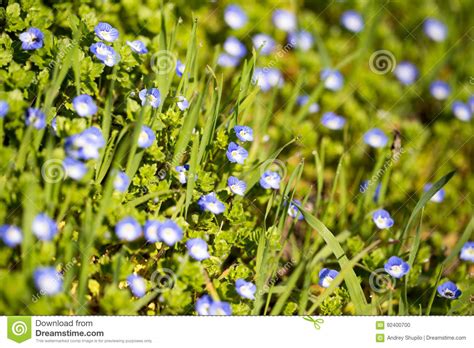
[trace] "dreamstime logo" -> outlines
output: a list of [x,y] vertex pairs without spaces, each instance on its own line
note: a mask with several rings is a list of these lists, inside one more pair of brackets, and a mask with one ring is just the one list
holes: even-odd
[[394,56],[390,51],[386,50],[378,50],[371,55],[369,59],[369,66],[371,71],[377,74],[382,75],[391,72],[395,69],[396,65],[396,60]]
[[45,182],[50,183],[56,183],[65,179],[66,171],[61,160],[55,159],[50,159],[43,164],[41,168],[41,174]]
[[7,322],[7,336],[9,339],[19,343],[23,342],[31,338],[31,317],[19,316],[21,317],[8,317]]
[[157,292],[161,293],[169,290],[173,289],[177,281],[177,277],[175,273],[171,270],[167,268],[162,268],[152,273],[150,280],[154,286]]
[[152,70],[159,74],[167,74],[174,70],[176,66],[177,59],[173,53],[167,50],[162,50],[155,53],[151,56],[150,63]]
[[387,273],[384,268],[380,268],[375,270],[371,273],[369,278],[369,282],[371,289],[378,293],[384,293],[394,288],[395,286],[396,280]]
[[287,170],[286,166],[283,161],[276,159],[269,159],[262,163],[260,167],[260,176],[261,176],[267,171],[271,171],[276,172],[280,177],[282,181],[285,178],[287,174]]

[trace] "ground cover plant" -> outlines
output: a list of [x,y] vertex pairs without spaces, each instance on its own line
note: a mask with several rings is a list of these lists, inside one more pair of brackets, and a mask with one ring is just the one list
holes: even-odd
[[357,1],[219,2],[195,1],[24,1],[9,1],[0,8],[0,314],[239,315],[472,315],[474,258],[473,175],[473,143],[474,83],[472,9],[468,0],[408,2]]

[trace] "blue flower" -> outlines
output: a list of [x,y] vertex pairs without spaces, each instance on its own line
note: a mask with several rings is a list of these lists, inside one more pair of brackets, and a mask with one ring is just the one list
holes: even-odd
[[39,267],[34,270],[33,277],[35,286],[39,292],[43,295],[51,296],[56,294],[62,291],[63,286],[63,282],[62,275],[53,267]]
[[161,223],[158,227],[158,236],[159,240],[163,242],[169,246],[173,246],[176,243],[181,240],[183,236],[183,232],[181,228],[173,221],[168,219]]
[[388,259],[387,263],[385,263],[384,267],[385,271],[393,277],[396,278],[400,278],[407,274],[409,272],[410,268],[409,264],[405,262],[400,258],[395,256],[393,256]]
[[447,281],[442,284],[438,286],[437,290],[440,296],[451,300],[456,299],[462,294],[461,290],[456,286],[456,284],[450,281]]
[[233,129],[238,139],[243,142],[252,141],[253,141],[253,131],[251,127],[245,126],[236,125]]
[[202,239],[198,238],[193,238],[195,239],[191,239],[186,242],[186,246],[191,257],[197,261],[201,261],[205,259],[208,259],[210,256],[208,252],[208,246],[206,242]]
[[276,45],[274,39],[270,36],[266,34],[260,33],[253,36],[252,41],[253,45],[256,50],[260,50],[260,54],[263,56],[266,56],[272,53],[275,48]]
[[309,32],[301,30],[303,31],[293,32],[292,32],[288,34],[288,42],[291,46],[301,50],[302,51],[306,51],[310,50],[313,46],[314,42],[313,36]]
[[[442,188],[434,194],[431,198],[430,201],[437,203],[441,203],[444,200],[445,196],[445,190]],[[429,183],[424,186],[424,190],[425,192],[429,190],[430,190],[433,185],[430,183]]]
[[140,276],[135,274],[132,274],[127,277],[127,284],[129,287],[131,291],[134,296],[139,298],[144,296],[146,292],[146,284],[144,278]]
[[407,61],[403,61],[397,65],[394,71],[394,73],[397,79],[404,85],[410,85],[414,83],[418,76],[418,70],[415,65]]
[[[379,183],[376,188],[374,193],[373,200],[375,202],[377,202],[379,198],[381,188],[381,184]],[[367,190],[369,185],[369,181],[368,180],[364,180],[360,186],[360,191],[361,193],[365,193]]]
[[376,148],[380,148],[386,146],[387,142],[388,142],[388,138],[383,131],[378,128],[373,128],[365,133],[363,137],[365,143],[370,146]]
[[179,96],[178,98],[177,105],[180,110],[183,111],[189,108],[189,103],[187,99],[183,96]]
[[197,300],[195,304],[195,309],[199,316],[200,315],[206,315],[204,316],[210,315],[210,307],[213,301],[211,297],[208,295],[204,295]]
[[281,178],[279,174],[276,172],[268,170],[263,173],[259,181],[261,187],[265,189],[279,189],[280,185]]
[[281,30],[288,32],[292,32],[296,30],[296,17],[293,13],[286,10],[278,9],[273,12],[272,19],[273,23],[275,27]]
[[114,28],[109,24],[104,22],[99,22],[96,26],[94,30],[97,36],[102,40],[109,42],[113,42],[118,38],[119,34],[118,30]]
[[5,117],[9,110],[9,105],[7,101],[1,100],[0,101],[0,119]]
[[238,58],[225,53],[223,53],[219,55],[217,62],[218,65],[224,67],[235,67],[240,63],[240,59]]
[[326,127],[332,130],[339,130],[343,128],[346,122],[345,118],[332,112],[327,112],[325,113],[324,113],[321,119],[321,123]]
[[122,171],[118,171],[115,176],[113,184],[115,190],[119,192],[126,192],[130,183],[130,179],[126,173]]
[[142,89],[139,93],[139,97],[141,101],[143,106],[147,104],[151,105],[151,107],[155,109],[158,108],[161,102],[161,96],[160,91],[156,88],[152,88],[148,90],[146,89]]
[[115,232],[117,236],[120,240],[129,241],[133,241],[139,238],[142,233],[142,229],[140,225],[134,218],[130,217],[125,217],[116,224],[115,228]]
[[467,104],[469,107],[471,111],[471,113],[474,113],[474,95],[472,96],[468,99]]
[[70,157],[66,157],[63,161],[62,164],[65,171],[66,176],[69,177],[74,180],[78,180],[82,179],[87,172],[87,166],[83,163],[77,160]]
[[34,108],[28,108],[26,114],[26,118],[25,123],[27,126],[31,125],[36,129],[41,130],[39,129],[44,129],[46,125],[46,119],[45,115],[40,109]]
[[321,287],[328,288],[333,280],[336,278],[339,273],[338,271],[325,268],[323,268],[319,273],[319,281],[318,283]]
[[430,92],[432,96],[436,99],[441,100],[445,100],[450,95],[451,91],[449,84],[443,81],[439,80],[433,82],[430,86]]
[[423,25],[423,29],[426,35],[432,40],[438,42],[444,41],[446,39],[447,33],[447,29],[445,25],[440,21],[432,18],[427,18],[429,19],[426,19]]
[[127,45],[132,49],[132,51],[138,54],[144,54],[148,53],[148,51],[145,44],[141,41],[139,40],[136,40],[132,41],[126,41]]
[[256,285],[251,282],[248,282],[243,279],[237,279],[235,283],[235,287],[236,291],[240,296],[244,298],[253,300],[255,299]]
[[281,73],[278,69],[270,68],[255,68],[252,80],[253,83],[258,85],[264,92],[269,90],[273,87],[281,87],[283,84],[283,78]]
[[226,154],[230,162],[235,163],[243,164],[245,160],[248,156],[248,153],[244,148],[233,142],[231,142],[228,147]]
[[474,241],[467,241],[463,246],[460,253],[460,259],[463,260],[467,261],[474,262]]
[[[309,101],[309,96],[307,95],[300,95],[302,96],[298,96],[297,101],[296,101],[299,106],[303,106],[307,104]],[[319,103],[313,102],[309,107],[308,111],[311,113],[315,113],[319,111],[320,108],[318,104]]]
[[208,211],[214,214],[221,214],[225,209],[225,205],[219,200],[214,192],[209,193],[209,194],[201,196],[198,202],[199,207],[204,211]]
[[302,213],[298,207],[298,205],[301,206],[301,202],[298,200],[292,200],[294,201],[290,202],[288,209],[288,215],[293,218],[295,218],[298,220],[303,220],[304,218],[303,214]]
[[150,147],[153,143],[155,139],[155,135],[153,131],[153,130],[146,126],[142,126],[142,128],[138,138],[138,147],[141,148],[146,148]]
[[452,111],[456,118],[457,118],[462,121],[467,122],[472,118],[472,114],[471,110],[469,106],[459,101],[455,101],[452,105]]
[[90,46],[90,50],[101,62],[110,67],[115,65],[116,64],[120,61],[120,57],[116,51],[111,47],[101,42],[97,42],[99,43],[95,43]]
[[341,73],[337,70],[331,69],[326,69],[328,68],[321,70],[321,78],[324,82],[324,85],[326,89],[333,91],[338,91],[342,88],[344,83],[344,79]]
[[22,243],[23,238],[22,230],[18,227],[13,225],[3,225],[1,226],[0,227],[0,237],[3,240],[4,244],[11,248],[12,248]]
[[227,316],[232,314],[232,310],[230,305],[228,302],[220,301],[213,301],[210,306],[209,310],[209,314],[212,315],[217,316]]
[[226,7],[224,11],[224,19],[227,24],[228,25],[233,29],[238,29],[242,27],[246,24],[248,19],[246,13],[242,10],[240,6],[232,4]]
[[85,94],[77,96],[73,100],[73,105],[74,109],[77,113],[79,116],[84,117],[90,116],[96,113],[98,109],[92,97],[86,94]]
[[386,229],[392,227],[394,223],[394,221],[391,217],[388,211],[387,211],[383,209],[377,209],[373,214],[372,218],[374,222],[379,229]]
[[228,179],[227,184],[232,193],[236,194],[237,195],[244,196],[247,186],[245,182],[231,175]]
[[96,159],[100,156],[99,151],[105,145],[105,141],[103,137],[102,133],[100,129],[96,127],[90,127],[82,132],[69,137],[66,139],[65,144],[66,151],[69,156],[75,159],[86,160],[92,159]]
[[32,27],[27,30],[27,31],[20,34],[19,38],[22,42],[22,49],[27,50],[35,50],[40,48],[43,47],[43,42],[44,36],[42,32],[37,28]]
[[44,241],[48,241],[52,240],[57,233],[58,229],[56,222],[44,213],[39,213],[34,219],[32,225],[32,231],[35,236],[39,239]]
[[176,62],[176,66],[175,71],[178,77],[182,77],[183,74],[185,69],[185,65],[178,59]]
[[181,184],[186,184],[187,180],[187,172],[189,169],[189,165],[185,164],[187,165],[180,166],[176,166],[175,169],[178,173],[178,179]]
[[150,243],[155,243],[160,241],[159,235],[158,234],[158,230],[161,224],[161,222],[156,220],[147,220],[143,228],[144,232],[145,239]]
[[354,33],[358,33],[363,30],[364,26],[364,21],[361,15],[357,12],[353,10],[348,10],[343,13],[340,20],[343,27],[350,31]]
[[246,46],[235,37],[232,36],[227,38],[223,45],[224,50],[230,55],[239,58],[239,59],[245,56],[247,52]]

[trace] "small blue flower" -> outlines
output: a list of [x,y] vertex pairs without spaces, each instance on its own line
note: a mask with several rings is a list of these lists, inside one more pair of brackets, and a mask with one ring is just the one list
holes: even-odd
[[180,166],[176,166],[175,169],[178,173],[178,179],[181,184],[186,184],[187,182],[187,172],[189,169],[189,165],[185,164],[187,165]]
[[238,29],[242,27],[246,24],[248,19],[246,14],[239,5],[231,4],[226,7],[224,11],[224,19],[227,24],[228,25],[233,29]]
[[273,12],[272,19],[273,23],[275,27],[286,32],[294,32],[296,29],[297,24],[296,22],[296,18],[295,14],[286,10],[278,9]]
[[[440,203],[444,200],[445,196],[445,192],[444,188],[442,188],[434,194],[431,198],[430,200],[431,202]],[[424,186],[424,190],[425,192],[429,190],[430,190],[433,185],[430,183],[429,183]]]
[[40,130],[45,128],[46,124],[46,117],[44,113],[39,109],[35,108],[28,108],[26,114],[26,118],[25,123],[27,126],[31,125],[36,129]]
[[433,82],[430,86],[430,92],[433,97],[438,100],[443,100],[447,99],[451,92],[451,89],[448,83],[445,82],[440,80],[438,80]]
[[303,220],[304,218],[303,214],[302,213],[298,207],[298,205],[301,206],[301,202],[298,200],[292,200],[294,201],[290,202],[288,210],[288,215],[293,218],[295,218],[298,220]]
[[228,179],[227,184],[232,193],[236,194],[237,195],[244,196],[247,186],[245,182],[231,175]]
[[463,246],[460,253],[460,259],[463,260],[467,261],[474,262],[474,241],[467,241]]
[[364,26],[364,21],[361,15],[357,12],[353,10],[348,10],[343,13],[340,20],[343,27],[350,31],[354,33],[358,33],[363,30]]
[[244,148],[233,142],[231,142],[228,147],[226,154],[230,162],[234,163],[243,164],[245,160],[248,156],[248,153]]
[[[376,188],[374,193],[373,200],[375,202],[377,202],[379,198],[381,188],[381,184],[379,183]],[[360,191],[361,193],[365,193],[367,190],[369,186],[369,182],[368,180],[364,180],[360,186]]]
[[450,281],[447,281],[442,284],[438,286],[437,290],[439,295],[445,298],[453,300],[453,299],[457,299],[462,293],[460,289],[456,286],[456,284]]
[[66,176],[74,180],[81,180],[87,172],[87,166],[83,163],[77,160],[70,157],[66,157],[63,161],[62,163]]
[[396,67],[394,71],[394,73],[397,79],[404,85],[410,85],[414,83],[418,76],[418,70],[415,65],[407,61],[404,61],[399,63]]
[[0,101],[0,119],[5,117],[9,110],[9,105],[7,101],[1,100]]
[[333,91],[338,91],[343,87],[344,83],[344,79],[342,75],[338,70],[330,69],[323,69],[321,72],[321,78],[324,82],[324,85],[326,89]]
[[236,125],[233,129],[238,139],[243,142],[252,141],[253,141],[253,131],[251,127],[245,126]]
[[198,314],[199,315],[203,315],[205,316],[210,315],[210,307],[213,301],[211,297],[208,295],[204,295],[196,301],[195,305],[195,309]]
[[180,110],[183,111],[189,108],[189,103],[187,99],[183,96],[179,96],[178,98],[177,105]]
[[455,101],[452,105],[452,111],[456,118],[457,118],[462,121],[466,122],[470,121],[472,117],[472,113],[470,107],[467,105],[459,101]]
[[134,296],[139,298],[143,297],[146,293],[146,284],[144,278],[140,276],[135,274],[132,274],[127,277],[127,284],[129,287],[131,291]]
[[232,310],[230,305],[228,302],[220,301],[213,301],[210,306],[209,310],[209,314],[215,316],[228,316],[232,314]]
[[396,278],[400,278],[407,274],[409,272],[410,268],[409,264],[405,262],[400,258],[395,256],[393,256],[388,259],[387,263],[385,263],[384,267],[385,271],[393,277]]
[[262,56],[266,56],[270,54],[274,51],[276,44],[273,38],[266,34],[260,33],[253,36],[252,41],[254,48],[258,51],[259,49]]
[[327,112],[325,113],[324,113],[321,119],[321,123],[326,127],[332,130],[339,130],[343,128],[346,122],[345,118],[332,112]]
[[161,96],[160,91],[156,88],[152,88],[148,90],[146,89],[142,89],[139,93],[139,97],[142,103],[142,107],[143,106],[147,104],[152,106],[151,107],[155,109],[158,108],[161,102]]
[[319,273],[319,280],[318,284],[322,287],[327,288],[330,286],[332,281],[336,278],[339,273],[338,271],[325,268],[323,268]]
[[139,238],[142,233],[142,229],[140,225],[134,218],[130,217],[125,217],[116,224],[115,228],[115,232],[117,236],[120,240],[129,241],[133,241]]
[[388,138],[383,131],[378,128],[373,128],[365,133],[363,138],[365,143],[370,146],[376,148],[380,148],[386,146],[387,142],[388,142]]
[[440,21],[432,18],[427,18],[429,19],[426,19],[423,25],[423,29],[426,35],[432,40],[438,42],[444,41],[446,39],[447,33],[447,29],[445,25]]
[[219,66],[226,67],[235,67],[239,65],[240,61],[240,59],[238,58],[225,53],[221,53],[218,58],[217,63]]
[[254,300],[255,298],[256,286],[254,283],[245,281],[244,279],[237,279],[235,283],[235,288],[237,293],[242,297],[247,299]]
[[284,81],[281,73],[278,69],[270,68],[255,68],[252,80],[253,83],[258,85],[261,89],[261,90],[265,92],[269,90],[273,87],[281,87]]
[[176,62],[176,66],[175,71],[178,77],[182,77],[183,74],[185,69],[185,65],[178,59]]
[[43,47],[43,42],[44,36],[42,32],[37,28],[32,27],[27,30],[27,31],[20,34],[19,37],[22,42],[22,49],[27,50],[35,50],[40,48]]
[[223,45],[224,50],[230,55],[239,58],[239,59],[245,56],[247,52],[245,45],[236,38],[232,36],[227,38]]
[[209,194],[201,196],[198,202],[199,207],[204,211],[208,211],[214,214],[221,214],[225,209],[225,205],[219,200],[214,192],[209,193]]
[[39,292],[43,295],[52,296],[62,291],[63,285],[63,279],[61,274],[53,267],[39,267],[34,270],[33,277],[35,286]]
[[186,246],[191,257],[196,260],[201,261],[209,258],[210,256],[208,252],[208,246],[206,242],[202,239],[198,238],[193,238],[195,239],[191,239],[186,242]]
[[82,132],[69,137],[66,139],[65,144],[66,151],[69,157],[81,160],[98,159],[100,154],[99,151],[105,144],[105,140],[100,129],[96,127],[90,127]]
[[468,99],[467,104],[469,107],[471,111],[471,113],[474,113],[474,95],[472,96]]
[[394,222],[389,213],[389,212],[383,209],[377,209],[373,214],[372,218],[374,222],[379,229],[387,229],[393,226]]
[[78,115],[82,117],[85,117],[93,115],[96,113],[98,109],[92,97],[86,94],[85,94],[77,96],[73,100],[73,106]]
[[150,147],[153,143],[155,139],[155,135],[153,131],[153,130],[146,126],[142,126],[142,128],[138,138],[138,147],[141,148],[146,148]]
[[39,213],[34,219],[32,225],[32,231],[35,236],[39,239],[44,241],[48,241],[52,240],[57,233],[58,229],[56,222],[44,213]]
[[23,239],[23,235],[21,230],[19,227],[12,225],[3,225],[1,226],[0,227],[0,237],[3,240],[4,244],[11,248],[13,248],[21,243]]
[[97,36],[102,40],[109,42],[113,42],[118,38],[119,34],[118,30],[113,27],[109,24],[104,22],[99,22],[96,26],[94,30]]
[[276,172],[268,170],[263,173],[259,181],[261,187],[265,189],[279,189],[280,185],[281,178],[279,174]]
[[[300,95],[302,96],[298,96],[297,101],[296,101],[299,106],[303,106],[307,104],[309,102],[309,98],[311,98],[307,95]],[[314,113],[318,112],[320,108],[318,103],[315,102],[310,105],[308,110],[310,113]]]
[[144,235],[147,242],[151,243],[155,243],[160,241],[160,239],[158,233],[159,228],[161,224],[161,222],[156,220],[147,220],[144,226]]
[[97,42],[99,43],[95,43],[90,46],[90,50],[101,62],[110,67],[115,65],[116,64],[120,61],[120,57],[118,53],[111,47],[101,42]]
[[148,51],[145,44],[141,41],[139,40],[136,40],[132,41],[126,41],[127,45],[132,49],[132,51],[138,54],[144,54],[148,53]]
[[115,176],[113,184],[115,190],[122,193],[127,191],[128,187],[130,183],[130,179],[126,173],[122,171],[118,171]]
[[292,32],[288,34],[288,42],[291,46],[301,50],[305,52],[309,50],[313,47],[314,41],[314,40],[313,36],[308,32],[303,30],[296,32]]
[[176,243],[181,240],[183,236],[183,232],[181,228],[173,221],[168,219],[159,225],[158,230],[158,236],[160,240],[169,246],[173,246]]

